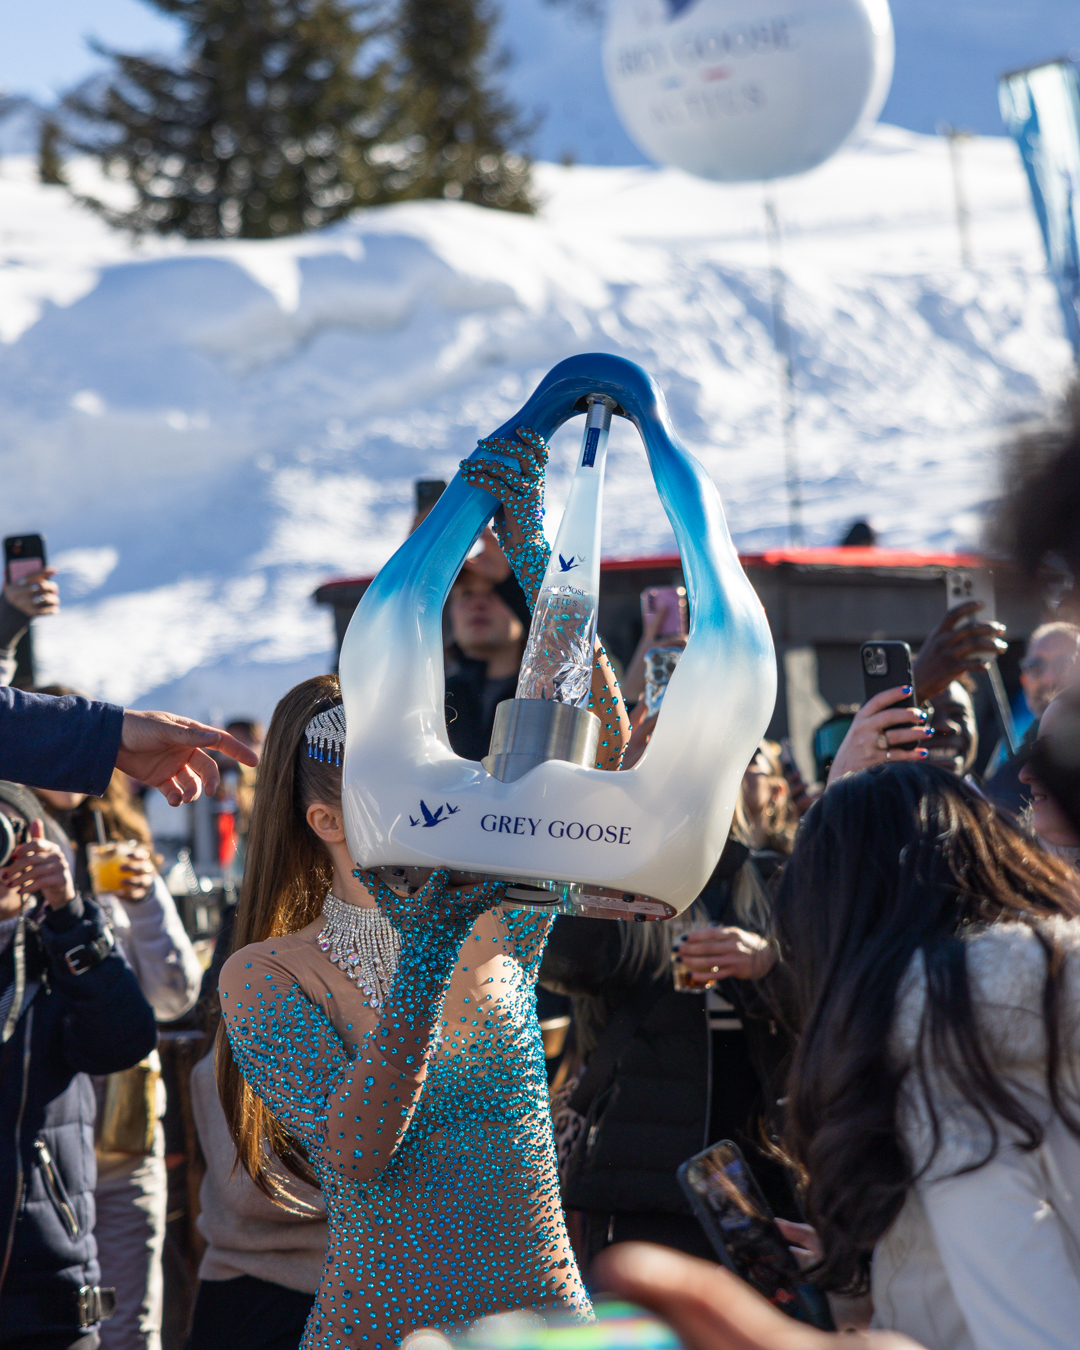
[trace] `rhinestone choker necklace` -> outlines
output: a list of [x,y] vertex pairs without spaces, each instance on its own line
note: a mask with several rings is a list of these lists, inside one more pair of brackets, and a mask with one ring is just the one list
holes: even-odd
[[318,946],[357,986],[367,997],[372,1007],[379,1007],[385,1002],[397,969],[401,945],[400,936],[378,907],[364,908],[348,904],[328,891],[322,910],[323,926],[317,937]]

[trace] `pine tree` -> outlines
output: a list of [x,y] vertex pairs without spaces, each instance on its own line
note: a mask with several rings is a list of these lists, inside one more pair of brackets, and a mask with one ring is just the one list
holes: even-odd
[[499,63],[490,52],[495,16],[487,0],[402,0],[395,32],[398,58],[393,123],[398,139],[378,153],[394,169],[386,184],[400,198],[446,197],[514,211],[532,212],[529,162],[510,148],[529,133],[510,104],[492,87],[491,78]]
[[83,134],[68,136],[72,147],[98,156],[109,174],[128,178],[139,196],[135,207],[125,213],[91,201],[113,223],[141,231],[178,232],[193,238],[282,236],[318,227],[363,204],[387,200],[384,169],[368,157],[384,125],[383,65],[363,74],[356,72],[362,49],[376,34],[375,26],[361,27],[357,19],[368,8],[345,0],[147,0],[186,26],[184,58],[175,64],[98,49],[114,61],[114,74],[67,97],[64,108]]

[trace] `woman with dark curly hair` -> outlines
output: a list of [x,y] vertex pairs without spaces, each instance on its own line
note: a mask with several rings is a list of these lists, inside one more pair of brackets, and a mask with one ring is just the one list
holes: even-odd
[[1030,841],[954,775],[934,766],[910,764],[878,765],[834,783],[805,818],[774,906],[775,934],[792,980],[799,1043],[789,1077],[785,1130],[786,1149],[805,1179],[804,1204],[823,1246],[818,1279],[839,1292],[872,1287],[876,1326],[903,1332],[936,1350],[1062,1350],[1077,1343],[1080,1314],[1080,921],[1075,874]]

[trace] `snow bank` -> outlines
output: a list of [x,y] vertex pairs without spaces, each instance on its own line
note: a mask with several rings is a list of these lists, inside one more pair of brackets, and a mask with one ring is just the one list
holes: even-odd
[[[29,161],[7,158],[0,170],[0,533],[42,528],[63,571],[65,613],[36,627],[42,672],[113,699],[216,715],[265,712],[287,684],[327,664],[332,623],[308,598],[327,575],[374,572],[405,534],[415,477],[451,477],[459,459],[516,408],[550,365],[574,352],[606,349],[636,360],[660,379],[681,435],[715,476],[739,545],[753,549],[787,539],[787,510],[760,187],[719,187],[651,168],[538,167],[543,212],[531,219],[445,202],[380,208],[312,236],[262,243],[131,242],[73,205],[62,189],[36,185]],[[1018,159],[1004,139],[976,139],[964,151],[976,265],[961,268],[946,150],[940,141],[884,126],[817,172],[778,189],[799,385],[798,437],[809,541],[832,543],[854,516],[869,515],[887,544],[950,548],[971,543],[995,486],[995,448],[1008,419],[1038,411],[1057,389],[1070,361]],[[623,556],[665,550],[672,542],[632,429],[622,425],[612,440],[604,552]],[[552,500],[566,490],[573,429],[554,456]]]

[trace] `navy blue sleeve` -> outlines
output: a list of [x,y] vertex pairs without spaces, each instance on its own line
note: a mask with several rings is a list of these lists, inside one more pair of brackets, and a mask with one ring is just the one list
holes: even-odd
[[103,1075],[131,1067],[152,1051],[158,1042],[153,1010],[142,993],[132,970],[116,945],[96,967],[77,975],[68,968],[65,956],[71,949],[94,942],[106,930],[102,911],[87,898],[79,898],[61,911],[48,911],[38,932],[49,962],[52,984],[69,1002],[63,1029],[64,1059],[71,1070]]
[[55,697],[27,693],[0,686],[0,779],[36,787],[102,795],[109,783],[119,749],[124,709],[118,706],[73,696]]

